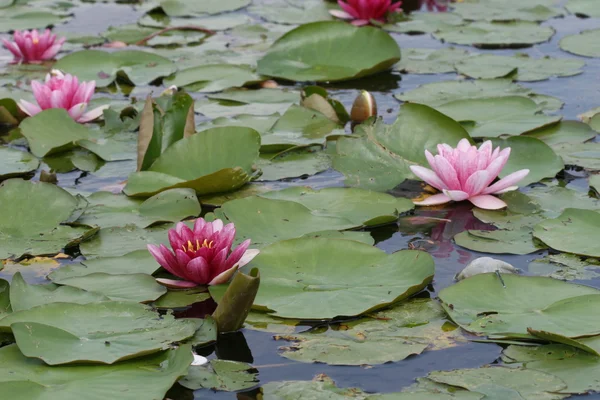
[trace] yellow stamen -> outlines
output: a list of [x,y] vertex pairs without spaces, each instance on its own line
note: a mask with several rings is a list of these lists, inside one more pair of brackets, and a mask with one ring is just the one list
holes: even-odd
[[194,251],[194,247],[191,241],[188,241],[188,251]]
[[208,242],[208,239],[205,239],[201,244],[197,238],[195,245],[190,241],[187,242],[187,248],[185,244],[182,245],[183,252],[184,251],[191,251],[195,252],[199,251],[201,248],[207,248],[211,249],[214,245],[214,241],[212,241]]
[[32,41],[34,45],[37,45],[39,43],[39,39],[37,38],[33,38]]

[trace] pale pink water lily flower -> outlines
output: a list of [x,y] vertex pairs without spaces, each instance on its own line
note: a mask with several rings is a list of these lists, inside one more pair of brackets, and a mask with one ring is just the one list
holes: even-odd
[[427,206],[443,204],[452,201],[459,201],[468,200],[479,208],[496,210],[507,206],[505,202],[491,195],[513,191],[519,187],[514,184],[523,179],[529,172],[528,168],[514,172],[492,184],[506,164],[512,150],[508,147],[502,150],[498,147],[494,150],[491,141],[486,141],[478,148],[471,145],[467,139],[462,139],[455,149],[446,144],[437,145],[438,155],[434,156],[426,149],[425,154],[432,170],[419,166],[410,166],[412,172],[428,184],[442,192],[414,204]]
[[79,82],[77,77],[68,74],[64,75],[61,71],[54,70],[46,76],[45,84],[34,80],[31,83],[33,93],[38,104],[37,105],[21,99],[18,103],[19,108],[29,116],[33,116],[46,109],[59,108],[66,109],[68,113],[76,122],[83,123],[98,119],[109,105],[105,105],[86,112],[89,102],[94,93],[95,87],[95,81],[85,82]]
[[401,2],[392,3],[392,0],[338,0],[338,4],[343,10],[330,10],[330,14],[337,18],[348,20],[352,20],[351,24],[358,26],[366,25],[370,23],[370,20],[376,20],[381,22],[385,22],[385,18],[387,14],[399,11],[401,4]]
[[161,279],[156,280],[165,286],[178,288],[193,287],[200,285],[215,285],[228,282],[238,269],[252,260],[260,251],[249,248],[250,239],[243,242],[232,251],[232,246],[236,232],[234,224],[230,223],[224,226],[223,222],[218,219],[212,222],[208,222],[199,217],[195,222],[193,229],[181,222],[176,225],[175,229],[170,229],[168,235],[172,251],[165,246],[148,245],[147,248],[160,265],[172,274],[183,280]]
[[66,39],[65,37],[59,38],[48,29],[41,34],[36,30],[27,30],[23,31],[15,30],[12,42],[2,38],[3,45],[13,54],[15,63],[19,62],[28,63],[41,63],[42,61],[51,60],[57,55]]

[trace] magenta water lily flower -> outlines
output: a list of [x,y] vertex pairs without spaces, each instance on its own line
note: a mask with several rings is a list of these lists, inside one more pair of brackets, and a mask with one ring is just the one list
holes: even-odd
[[33,63],[40,63],[43,61],[53,59],[60,50],[66,38],[59,38],[48,29],[41,34],[36,30],[24,31],[15,30],[12,42],[2,38],[3,45],[14,55],[14,62]]
[[175,229],[170,229],[168,235],[172,251],[165,246],[147,245],[148,249],[160,265],[172,274],[183,280],[159,279],[156,280],[166,286],[179,288],[192,287],[200,285],[215,285],[225,283],[230,280],[237,269],[251,261],[260,251],[249,248],[250,239],[243,242],[232,251],[232,246],[236,232],[235,225],[231,223],[224,226],[222,221],[218,219],[213,222],[208,222],[199,217],[195,222],[193,230],[183,223],[178,223]]
[[330,10],[331,15],[341,19],[352,20],[352,24],[359,26],[370,24],[370,20],[375,20],[385,22],[385,18],[388,13],[397,12],[400,8],[401,2],[392,3],[392,0],[338,0],[338,4],[343,10]]
[[492,184],[505,165],[510,155],[511,149],[506,147],[501,152],[499,146],[494,150],[491,141],[484,142],[479,148],[471,145],[467,139],[462,139],[456,148],[443,144],[438,145],[438,155],[434,156],[426,149],[425,154],[430,165],[433,170],[419,166],[410,166],[412,172],[427,183],[442,192],[414,204],[427,206],[443,204],[452,201],[459,201],[468,200],[476,206],[485,209],[500,209],[507,206],[505,202],[491,195],[504,193],[519,188],[514,185],[529,173],[529,169],[523,169],[515,172]]
[[95,89],[95,81],[85,82],[79,82],[77,77],[67,74],[66,75],[57,70],[53,70],[46,78],[45,83],[34,81],[31,82],[33,93],[38,104],[37,105],[21,99],[18,103],[20,109],[29,116],[33,116],[44,110],[54,108],[59,108],[66,109],[71,117],[76,121],[80,123],[88,122],[99,118],[103,112],[110,105],[105,105],[94,109],[85,113]]

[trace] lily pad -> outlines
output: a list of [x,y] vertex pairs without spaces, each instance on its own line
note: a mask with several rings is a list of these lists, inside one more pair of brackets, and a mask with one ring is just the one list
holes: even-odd
[[332,365],[372,365],[403,360],[411,355],[419,354],[427,349],[436,350],[456,346],[459,341],[467,342],[460,335],[460,330],[445,320],[445,314],[437,303],[429,299],[414,299],[387,311],[380,312],[356,323],[344,323],[337,329],[330,329],[323,333],[308,333],[297,335],[275,336],[280,340],[291,341],[290,345],[280,348],[282,356],[297,361],[326,363]]
[[166,14],[172,17],[182,16],[187,17],[193,15],[212,14],[216,14],[228,11],[233,11],[245,7],[251,3],[251,0],[204,0],[201,2],[191,2],[184,0],[161,0],[160,6]]
[[577,75],[583,72],[581,68],[585,67],[585,62],[577,59],[555,58],[546,57],[542,58],[532,58],[526,54],[517,54],[514,56],[502,56],[490,54],[483,54],[461,59],[462,60],[456,64],[456,71],[471,78],[480,79],[489,79],[509,76],[516,81],[535,81],[544,80],[554,76],[563,77]]
[[560,121],[562,117],[558,116],[548,116],[538,113],[538,106],[533,100],[518,96],[507,96],[503,97],[484,98],[454,101],[435,107],[438,111],[464,124],[471,137],[497,137],[503,135],[519,135]]
[[253,367],[246,363],[236,361],[213,359],[209,364],[202,366],[193,366],[188,370],[188,374],[179,381],[181,385],[189,389],[195,390],[205,388],[220,391],[237,391],[250,389],[258,384],[257,372],[252,372]]
[[[384,252],[371,246],[348,240],[303,238],[278,242],[264,249],[246,268],[258,268],[261,272],[261,284],[254,307],[263,310],[272,310],[276,316],[297,319],[329,319],[339,316],[353,316],[370,312],[407,298],[422,289],[431,281],[434,270],[433,258],[424,252],[407,250],[388,255]],[[371,278],[367,282],[362,278],[367,275]]]
[[26,118],[20,125],[21,132],[27,139],[32,153],[38,157],[42,157],[71,149],[76,145],[78,141],[88,138],[90,133],[89,129],[82,125],[75,122],[64,109],[48,109],[32,117]]
[[511,154],[507,163],[499,175],[502,178],[512,173],[522,169],[530,169],[529,174],[517,184],[524,186],[541,180],[544,178],[552,178],[565,167],[562,160],[550,147],[543,142],[533,137],[519,136],[515,136],[504,139],[497,138],[492,140],[494,147],[498,146],[501,148],[511,147]]
[[76,76],[82,81],[95,80],[98,87],[107,86],[115,80],[119,72],[123,73],[135,85],[145,85],[160,77],[168,76],[176,71],[177,67],[171,60],[152,53],[136,50],[126,50],[110,53],[98,50],[83,50],[67,55],[55,63],[54,68],[58,69]]
[[66,286],[61,286],[53,284],[35,285],[31,285],[25,282],[20,273],[16,273],[12,278],[10,294],[10,301],[11,307],[14,312],[30,309],[34,307],[46,304],[59,302],[85,304],[109,300],[107,297],[100,293],[91,292],[78,288]]
[[[395,40],[387,33],[379,29],[371,27],[358,28],[344,22],[332,21],[330,22],[316,22],[303,25],[287,33],[277,40],[262,59],[258,61],[258,72],[263,75],[271,76],[296,81],[339,81],[359,78],[377,73],[388,69],[400,59],[400,50]],[[356,58],[355,54],[362,54]]]
[[504,229],[492,231],[478,230],[470,230],[464,231],[454,236],[454,242],[458,245],[474,251],[496,254],[513,254],[526,255],[544,248],[534,242],[531,230],[527,227],[513,230],[504,230]]
[[561,253],[559,254],[548,255],[543,258],[535,260],[528,265],[528,272],[535,275],[548,276],[556,279],[567,280],[581,280],[592,279],[600,277],[600,263],[595,259],[590,258],[585,260],[578,256],[570,254]]
[[204,287],[196,288],[181,290],[170,290],[153,303],[153,307],[161,309],[168,308],[177,308],[189,306],[189,305],[207,300],[210,296]]
[[584,31],[578,34],[566,36],[560,40],[559,45],[562,50],[581,56],[592,57],[600,57],[600,29],[590,30]]
[[231,191],[241,187],[249,181],[253,171],[253,164],[257,157],[260,145],[260,136],[254,129],[239,127],[224,127],[208,129],[178,141],[172,145],[152,164],[148,170],[134,173],[130,175],[128,182],[123,191],[129,196],[149,197],[165,190],[175,188],[191,188],[201,195]]
[[54,185],[40,182],[35,183],[18,179],[12,179],[3,182],[0,186],[0,202],[3,206],[3,211],[0,215],[0,258],[6,258],[11,256],[17,258],[24,254],[36,255],[55,254],[68,244],[81,239],[87,233],[91,233],[89,227],[72,227],[59,224],[72,220],[71,216],[76,213],[79,205],[78,199],[62,189]]
[[598,4],[592,0],[569,0],[565,7],[570,13],[580,16],[595,18],[600,18],[600,9],[598,9]]
[[577,121],[567,121],[563,120],[557,124],[541,128],[541,129],[526,133],[525,136],[534,137],[541,140],[548,145],[552,146],[563,143],[582,143],[596,136],[596,132],[587,124]]
[[433,33],[446,28],[464,25],[467,23],[461,17],[453,13],[441,13],[419,12],[410,13],[410,19],[406,21],[402,21],[395,24],[384,24],[384,29],[395,32],[412,34],[429,33]]
[[128,302],[118,302],[109,301],[89,304],[52,303],[13,313],[0,320],[0,331],[12,331],[20,349],[26,357],[39,358],[49,365],[54,365],[75,362],[94,362],[108,364],[157,352],[168,349],[172,342],[179,341],[192,336],[196,329],[196,323],[186,320],[176,320],[170,315],[160,317],[144,305]]
[[187,217],[195,217],[200,214],[201,208],[195,193],[192,189],[171,189],[160,193],[144,201],[108,192],[95,192],[87,198],[89,205],[78,222],[90,225],[97,225],[104,228],[132,224],[144,228],[159,222],[177,222]]
[[551,27],[545,26],[541,26],[537,23],[525,21],[518,21],[514,22],[474,22],[464,26],[448,27],[434,33],[433,36],[437,39],[447,42],[462,45],[471,45],[478,48],[490,49],[503,48],[520,48],[533,46],[535,44],[546,42],[554,35],[555,31]]
[[259,162],[259,166],[262,171],[262,176],[258,179],[261,181],[270,181],[314,175],[327,170],[331,167],[331,157],[326,153],[310,147],[303,147],[305,148],[293,149],[276,155],[270,154],[261,154],[261,158]]
[[30,153],[7,147],[0,147],[0,158],[2,161],[0,164],[0,181],[11,178],[23,176],[33,172],[39,167],[39,160]]
[[372,190],[390,190],[408,178],[413,177],[409,167],[416,164],[426,165],[424,149],[433,151],[438,143],[447,143],[454,146],[463,138],[469,138],[468,134],[460,124],[450,118],[427,106],[419,104],[404,104],[399,111],[397,120],[391,125],[386,125],[380,120],[373,125],[363,124],[355,133],[355,137],[343,137],[338,139],[336,147],[337,151],[333,165],[335,169],[343,173],[346,177],[346,184]]
[[600,170],[600,143],[594,142],[590,142],[588,143],[563,143],[552,146],[556,153],[562,157],[565,164],[568,165],[574,165],[582,167],[589,170]]
[[381,193],[355,188],[326,188],[317,191],[307,187],[292,187],[287,189],[261,194],[260,197],[278,200],[293,201],[301,204],[312,210],[313,215],[340,217],[348,219],[358,226],[375,226],[395,222],[401,213],[411,210],[415,207],[410,200],[403,198],[397,198],[385,193]]
[[560,216],[555,219],[551,219],[540,222],[534,229],[534,236],[545,243],[550,247],[560,251],[595,257],[600,257],[600,250],[597,245],[595,239],[600,233],[600,213],[594,211],[574,208],[567,208]]
[[292,381],[270,382],[261,386],[261,393],[264,399],[283,400],[291,400],[297,397],[299,393],[308,398],[319,399],[337,400],[350,399],[357,399],[362,400],[369,396],[359,388],[338,388],[332,380],[328,376],[321,374],[311,381]]
[[492,335],[496,338],[532,338],[527,329],[548,330],[569,337],[577,337],[600,334],[600,323],[588,317],[590,311],[600,304],[600,291],[590,287],[568,283],[545,277],[532,277],[507,274],[502,275],[506,288],[495,274],[480,274],[464,280],[439,292],[439,297],[444,308],[452,320],[469,332],[484,335]]
[[542,22],[554,17],[561,16],[562,12],[557,8],[549,7],[555,4],[550,0],[537,0],[525,2],[521,2],[517,0],[508,0],[500,2],[492,0],[482,0],[475,2],[466,2],[453,5],[453,12],[468,20],[503,21],[521,21]]
[[326,3],[320,0],[304,0],[301,2],[291,0],[275,1],[270,1],[248,7],[249,12],[257,15],[266,20],[280,24],[304,24],[318,21],[331,20],[332,16],[329,13],[328,8]]
[[166,393],[179,377],[185,374],[193,358],[190,346],[181,346],[177,349],[165,351],[155,355],[113,365],[104,365],[48,366],[42,361],[29,358],[23,355],[16,344],[0,348],[0,380],[3,386],[14,398],[60,400],[80,398],[83,392],[88,400],[105,400],[112,397],[117,397],[121,400],[138,400],[142,398],[162,399]]
[[393,67],[396,69],[402,72],[417,74],[431,74],[455,72],[455,64],[469,55],[468,51],[451,47],[439,49],[425,49],[415,48],[403,49],[403,57],[401,61]]
[[38,11],[30,9],[17,9],[13,12],[7,12],[4,9],[0,18],[1,32],[7,32],[15,30],[32,29],[39,29],[48,27],[52,25],[56,25],[65,21],[66,17],[55,13],[42,10]]
[[174,85],[178,87],[186,87],[187,91],[202,92],[215,92],[234,87],[240,87],[250,83],[255,83],[260,81],[261,77],[248,68],[241,66],[226,64],[210,64],[190,68],[179,71],[174,76],[164,80],[167,85]]

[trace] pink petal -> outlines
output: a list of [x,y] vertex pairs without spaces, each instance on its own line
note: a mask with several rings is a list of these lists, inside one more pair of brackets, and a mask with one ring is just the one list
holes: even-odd
[[170,251],[163,245],[159,247],[154,245],[147,245],[147,248],[151,254],[162,267],[171,273],[175,275],[179,276],[177,265],[175,259]]
[[82,123],[90,122],[99,118],[103,115],[103,111],[109,108],[111,106],[109,105],[105,105],[98,107],[89,111],[81,116],[77,121],[77,122]]
[[437,176],[435,172],[427,168],[419,166],[410,166],[411,171],[418,177],[428,184],[435,188],[439,190],[448,189],[447,185]]
[[359,19],[351,22],[351,24],[355,25],[356,26],[361,26],[368,25],[370,22],[370,20],[367,20]]
[[457,202],[465,200],[469,198],[469,193],[459,190],[443,190],[443,192],[446,196],[452,200]]
[[186,269],[186,274],[190,280],[199,284],[207,284],[210,279],[210,267],[204,258],[198,257],[193,259],[187,264]]
[[352,16],[352,18],[360,18],[360,15],[358,11],[353,7],[349,4],[341,0],[338,0],[338,5],[346,12]]
[[228,269],[236,265],[237,265],[241,258],[245,253],[249,246],[251,241],[252,240],[248,239],[243,242],[231,253],[227,259],[227,264],[226,269]]
[[2,39],[2,42],[7,49],[12,53],[17,61],[23,58],[23,55],[19,48],[17,44],[15,43],[10,42],[5,39]]
[[497,193],[502,191],[507,188],[511,186],[523,179],[530,172],[529,169],[523,169],[512,173],[495,183],[484,191],[484,194]]
[[67,108],[66,99],[64,92],[56,90],[51,92],[50,100],[51,108],[62,108],[66,109]]
[[427,206],[438,205],[447,203],[451,201],[451,199],[443,193],[441,193],[429,197],[423,200],[418,202],[414,201],[412,202],[416,205],[423,206]]
[[472,196],[482,193],[489,183],[489,173],[485,170],[481,170],[472,174],[467,180],[464,186],[464,190]]
[[253,260],[260,252],[260,250],[256,249],[248,249],[240,259],[237,265],[238,269],[241,268]]
[[50,60],[54,58],[58,53],[63,45],[57,44],[54,45],[49,47],[44,51],[40,57],[41,60]]
[[348,13],[342,10],[329,10],[329,13],[333,16],[340,19],[349,20],[353,19],[354,17]]
[[30,116],[33,116],[41,112],[42,110],[39,106],[26,101],[21,99],[18,103],[19,108],[26,114]]
[[493,210],[501,209],[507,206],[505,202],[501,200],[496,197],[489,195],[481,195],[475,196],[467,199],[472,203],[479,208]]
[[218,275],[209,282],[208,285],[215,285],[222,284],[228,282],[235,273],[236,272],[238,268],[234,265],[234,266]]
[[71,117],[73,119],[78,122],[80,118],[81,118],[85,111],[87,107],[87,103],[78,103],[80,104],[76,104],[69,109],[68,108],[68,113]]
[[171,288],[177,289],[192,288],[200,285],[197,284],[197,283],[189,281],[180,280],[176,280],[161,278],[157,278],[156,281],[166,287]]
[[437,174],[446,185],[448,189],[455,190],[461,189],[461,185],[456,172],[452,164],[445,158],[439,155],[434,157],[436,162],[436,166],[435,170]]
[[465,138],[464,138],[460,140],[456,148],[461,151],[464,152],[466,152],[471,147],[471,143]]
[[220,232],[223,228],[223,221],[219,219],[217,219],[212,222],[212,229],[213,233],[218,232]]

